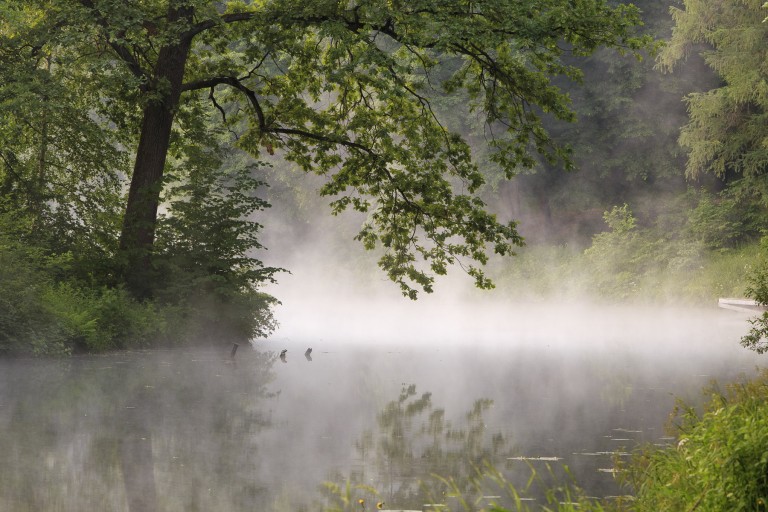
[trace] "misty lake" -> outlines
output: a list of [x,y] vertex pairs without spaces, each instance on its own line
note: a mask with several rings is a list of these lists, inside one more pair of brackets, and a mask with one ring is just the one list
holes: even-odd
[[361,497],[370,511],[382,500],[387,508],[421,510],[426,503],[451,504],[444,482],[432,475],[452,478],[463,487],[474,466],[488,460],[514,484],[524,486],[533,469],[546,477],[548,464],[559,478],[564,464],[589,496],[614,496],[627,492],[615,483],[613,454],[629,452],[641,443],[670,443],[663,427],[677,397],[696,403],[709,380],[729,381],[754,374],[762,359],[737,344],[748,327],[743,316],[714,308],[702,310],[576,308],[569,306],[520,306],[455,314],[453,308],[433,306],[405,319],[396,312],[362,317],[350,315],[351,308],[317,304],[313,311],[272,339],[241,347],[231,360],[231,343],[221,342],[221,349],[132,352],[57,360],[0,361],[0,511],[317,511],[348,496],[355,510]]

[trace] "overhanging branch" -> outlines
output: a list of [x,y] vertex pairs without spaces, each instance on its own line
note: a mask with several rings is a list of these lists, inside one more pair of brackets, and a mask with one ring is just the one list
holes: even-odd
[[259,127],[260,131],[264,132],[268,131],[266,124],[265,116],[255,92],[243,84],[238,78],[230,76],[220,76],[186,83],[182,85],[182,92],[187,91],[214,88],[218,85],[228,85],[242,92],[248,99],[257,117]]

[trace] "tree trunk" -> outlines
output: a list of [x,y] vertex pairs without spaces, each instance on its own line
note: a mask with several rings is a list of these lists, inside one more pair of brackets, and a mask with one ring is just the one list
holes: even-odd
[[[144,110],[141,131],[121,234],[120,246],[123,268],[123,278],[129,291],[139,298],[146,298],[152,295],[153,272],[151,256],[154,243],[157,213],[162,186],[163,173],[168,151],[173,120],[180,98],[185,66],[191,44],[191,38],[182,36],[179,41],[161,48],[154,73],[154,78],[148,89],[150,94],[164,93],[159,99],[151,99]],[[169,19],[173,21],[191,17],[192,8],[180,8],[169,13]]]

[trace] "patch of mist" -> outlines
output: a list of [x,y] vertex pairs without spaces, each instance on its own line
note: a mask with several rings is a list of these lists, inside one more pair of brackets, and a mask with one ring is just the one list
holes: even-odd
[[474,288],[472,280],[459,267],[450,268],[448,276],[438,277],[433,294],[420,293],[418,300],[412,301],[402,296],[396,284],[389,281],[365,253],[355,262],[352,249],[346,254],[334,254],[334,246],[316,239],[311,245],[299,244],[294,253],[299,256],[286,262],[292,274],[281,276],[279,284],[266,289],[281,301],[275,312],[280,326],[271,339],[308,344],[404,346],[434,350],[468,346],[487,349],[516,348],[524,346],[541,346],[561,350],[597,350],[620,346],[646,350],[667,350],[698,351],[730,345],[739,351],[738,340],[749,328],[743,316],[717,308],[716,304],[706,308],[675,305],[671,303],[645,304],[602,303],[587,297],[542,296],[531,293],[526,300],[510,299],[506,289],[480,290]]
[[[485,291],[474,288],[472,279],[456,266],[449,269],[449,275],[437,277],[434,294],[420,293],[418,301],[408,300],[376,265],[377,256],[353,239],[365,218],[362,214],[350,213],[331,216],[327,198],[321,198],[310,190],[319,184],[320,178],[310,176],[310,185],[293,175],[288,183],[276,188],[280,194],[270,199],[274,206],[261,214],[260,222],[265,226],[261,240],[268,249],[258,255],[266,265],[282,267],[291,272],[277,275],[278,283],[263,288],[282,302],[274,311],[279,327],[266,343],[275,342],[274,350],[290,347],[293,355],[300,355],[308,346],[321,351],[323,346],[404,347],[432,350],[468,346],[491,350],[531,346],[565,350],[600,350],[621,346],[635,350],[700,351],[709,349],[742,350],[737,341],[749,329],[744,317],[717,308],[715,297],[711,307],[699,308],[669,302],[652,304],[621,304],[601,302],[588,295],[570,293],[543,295],[510,289],[516,285],[508,280],[498,281],[500,288]],[[491,266],[514,264],[514,256],[511,262],[499,262],[494,258]]]

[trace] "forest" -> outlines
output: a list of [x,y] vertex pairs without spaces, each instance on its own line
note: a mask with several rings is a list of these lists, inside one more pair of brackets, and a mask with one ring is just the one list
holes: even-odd
[[[269,336],[275,329],[281,277],[292,268],[288,254],[265,255],[276,236],[289,246],[320,235],[340,247],[332,264],[354,268],[362,281],[383,275],[406,302],[440,290],[446,274],[458,274],[482,290],[493,288],[508,300],[586,297],[596,302],[714,305],[718,297],[746,297],[768,306],[768,6],[761,0],[408,0],[0,0],[0,356],[33,360],[117,351],[199,345],[227,347]],[[768,498],[765,370],[754,381],[711,392],[703,409],[679,405],[674,412],[674,444],[641,448],[619,469],[633,495],[631,503],[607,506],[573,490],[568,502],[554,501],[555,510],[765,510]],[[768,313],[756,318],[741,344],[759,353],[768,350]],[[224,438],[238,456],[247,457],[234,437]],[[402,409],[416,387],[390,406]],[[150,393],[142,380],[130,393]],[[279,226],[278,235],[263,237],[271,224]],[[233,387],[224,400],[240,400]],[[47,415],[46,401],[33,414]]]
[[[447,271],[465,273],[479,287],[540,296],[584,294],[599,300],[670,300],[709,304],[719,296],[747,296],[767,302],[768,278],[763,237],[768,218],[765,11],[760,1],[705,2],[696,0],[611,4],[597,0],[572,3],[558,1],[400,2],[229,2],[146,0],[141,2],[4,0],[0,4],[0,260],[0,351],[6,354],[60,354],[265,337],[275,328],[273,311],[279,299],[262,291],[288,269],[260,262],[262,223],[278,218],[298,236],[313,229],[313,218],[353,212],[359,221],[345,247],[345,260],[373,256],[381,270],[407,298],[431,292]],[[746,344],[761,350],[766,325],[758,318]]]

